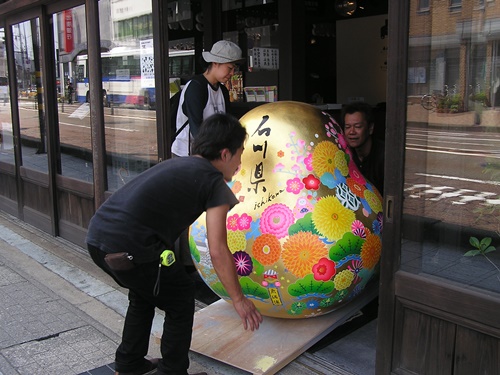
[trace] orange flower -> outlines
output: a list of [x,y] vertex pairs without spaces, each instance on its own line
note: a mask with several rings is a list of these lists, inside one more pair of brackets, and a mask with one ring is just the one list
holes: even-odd
[[361,256],[363,263],[363,267],[367,269],[372,269],[376,266],[379,261],[381,254],[382,244],[378,235],[372,234],[368,232],[367,234],[366,241],[363,243],[361,251]]
[[281,245],[278,239],[274,235],[270,234],[263,234],[256,238],[252,246],[252,256],[260,263],[264,265],[270,265],[278,261],[281,255]]
[[304,277],[307,275],[312,273],[313,266],[317,264],[322,257],[327,257],[328,251],[326,247],[319,237],[309,232],[299,232],[287,238],[289,239],[283,244],[282,260],[285,266],[291,273],[299,277]]

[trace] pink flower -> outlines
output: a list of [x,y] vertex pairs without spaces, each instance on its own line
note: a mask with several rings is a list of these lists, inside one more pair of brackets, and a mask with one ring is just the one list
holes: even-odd
[[238,229],[238,222],[239,216],[238,214],[234,214],[234,215],[228,217],[227,222],[227,229],[233,231],[237,231]]
[[297,141],[297,145],[301,148],[303,148],[305,145],[305,141],[300,139]]
[[310,174],[302,180],[307,190],[318,190],[320,186],[320,180],[313,175],[314,174]]
[[335,264],[334,262],[326,258],[321,258],[318,263],[314,265],[312,270],[314,277],[315,280],[323,281],[327,281],[331,279],[335,274],[336,273]]
[[238,231],[239,230],[245,230],[249,229],[252,222],[252,217],[245,213],[243,213],[237,220]]
[[272,172],[274,173],[282,171],[285,166],[283,163],[279,163],[277,164],[276,164]]
[[313,170],[312,163],[312,155],[310,152],[304,160],[304,164],[306,165],[306,169],[309,171],[311,171]]
[[287,180],[287,189],[286,187],[287,192],[290,192],[295,194],[299,194],[302,189],[304,188],[304,184],[300,181],[300,178],[296,177],[297,178]]
[[360,221],[359,220],[355,220],[351,225],[351,230],[353,234],[361,238],[366,238],[366,233],[364,224]]
[[292,210],[283,204],[272,204],[263,211],[260,222],[260,227],[262,234],[267,233],[275,235],[278,239],[284,237],[288,235],[288,228],[294,221]]
[[253,264],[251,258],[249,254],[243,251],[238,251],[233,254],[233,256],[237,272],[237,274],[241,276],[245,276],[249,275],[252,271],[253,267]]

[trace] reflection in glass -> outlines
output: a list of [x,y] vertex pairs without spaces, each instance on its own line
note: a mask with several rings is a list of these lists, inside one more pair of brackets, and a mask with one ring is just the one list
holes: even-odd
[[[105,124],[106,150],[108,166],[108,190],[114,191],[135,176],[155,164],[158,156],[157,145],[156,114],[154,110],[156,103],[154,80],[154,62],[153,37],[151,23],[152,5],[150,0],[133,5],[129,2],[125,7],[122,2],[110,0],[99,1],[99,10],[101,21],[108,20],[100,24],[101,45],[104,51],[101,56],[103,82],[102,87],[103,104],[105,108]],[[78,63],[84,76],[88,73],[85,56],[81,56]],[[82,92],[78,86],[78,98],[85,97],[87,93]]]
[[22,151],[22,163],[25,167],[44,172],[48,172],[46,133],[46,126],[44,116],[43,90],[41,76],[41,68],[39,20],[36,18],[17,24],[12,25],[12,32],[14,40],[14,56],[16,67],[19,103],[20,128]]
[[5,163],[14,164],[14,150],[13,135],[11,111],[8,83],[8,77],[7,58],[5,44],[5,29],[0,27],[0,161]]
[[58,98],[59,137],[61,156],[61,168],[60,173],[64,176],[89,182],[93,182],[93,170],[91,149],[90,108],[84,97],[78,96],[78,92],[88,91],[88,80],[85,81],[78,61],[87,51],[87,46],[85,14],[85,7],[82,5],[53,15],[54,35],[54,51],[56,51],[56,75]]
[[[500,113],[495,107],[500,101],[499,93],[500,81],[498,48],[500,31],[492,27],[500,22],[500,9],[491,7],[478,11],[473,2],[450,2],[454,6],[462,6],[462,15],[458,19],[445,7],[433,7],[431,2],[432,14],[418,12],[418,0],[412,0],[415,4],[411,8],[408,71],[408,95],[404,198],[404,219],[401,269],[408,271],[440,277],[465,287],[500,293],[500,153]],[[497,250],[472,257],[463,255],[475,247],[469,242],[472,237],[479,239],[490,238]]]

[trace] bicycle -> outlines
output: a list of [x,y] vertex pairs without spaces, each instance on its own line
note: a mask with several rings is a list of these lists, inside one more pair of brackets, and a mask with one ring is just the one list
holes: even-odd
[[434,110],[438,107],[439,103],[442,103],[448,96],[448,91],[449,93],[448,87],[449,86],[445,85],[441,93],[430,94],[426,94],[421,97],[421,104],[424,109],[429,110]]

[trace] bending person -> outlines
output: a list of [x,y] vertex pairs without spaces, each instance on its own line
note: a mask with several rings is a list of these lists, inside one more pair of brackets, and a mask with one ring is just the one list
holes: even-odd
[[[189,364],[188,354],[191,342],[194,311],[194,280],[187,274],[183,264],[165,249],[172,249],[176,238],[205,211],[209,251],[214,269],[228,293],[245,329],[258,329],[263,318],[252,302],[245,297],[240,286],[233,257],[227,245],[226,221],[228,212],[238,201],[226,183],[231,180],[239,167],[247,133],[238,120],[229,115],[218,114],[208,118],[200,128],[193,146],[193,156],[166,160],[145,171],[115,192],[97,211],[90,222],[87,238],[88,250],[94,262],[112,277],[120,285],[129,289],[129,304],[124,324],[122,341],[116,352],[116,375],[145,374],[157,367],[158,374],[186,375]],[[158,360],[146,360],[155,308],[165,311],[164,328],[161,343],[162,358]],[[160,254],[170,255],[159,269]]]

